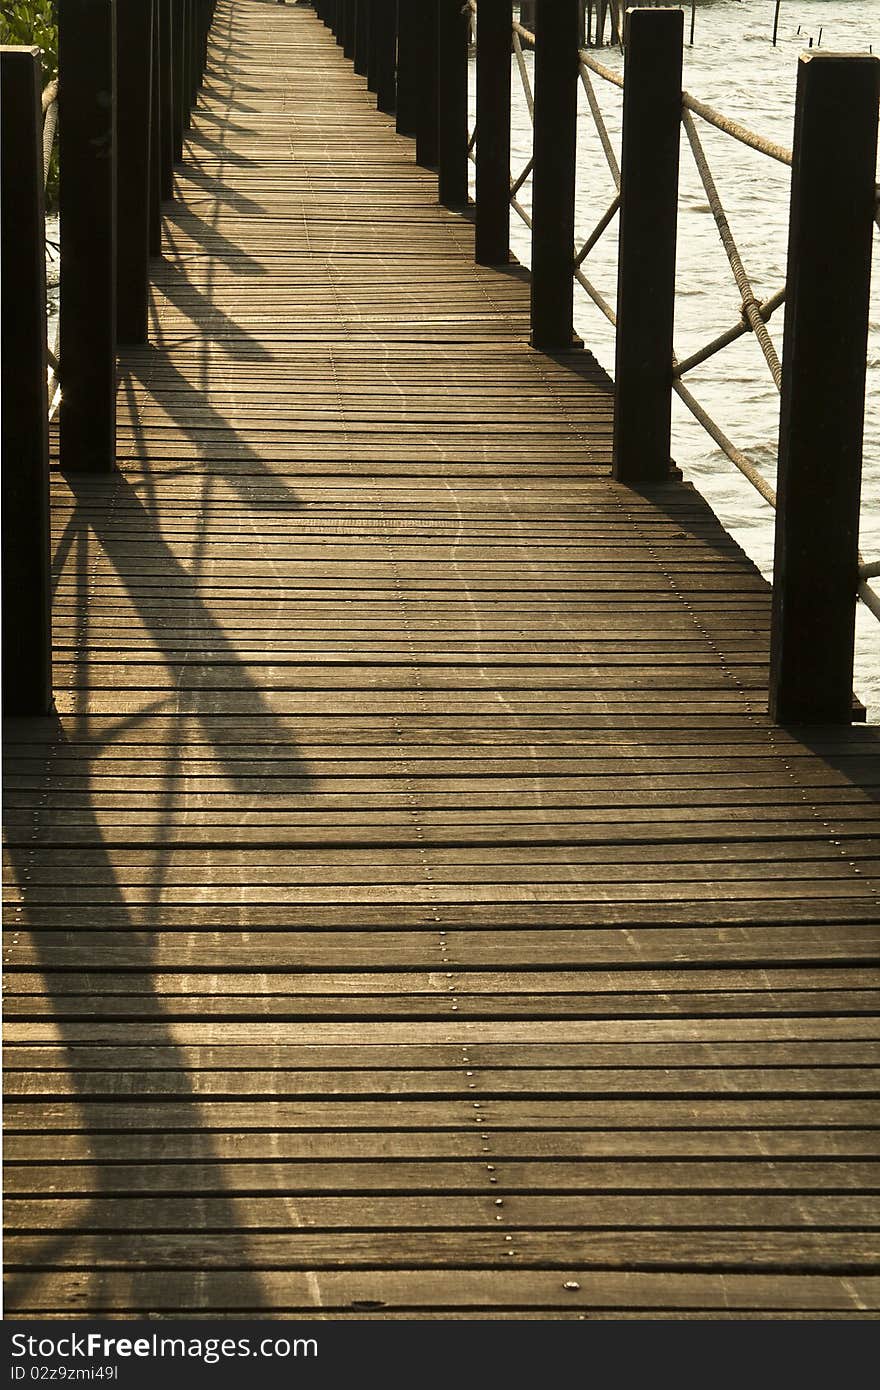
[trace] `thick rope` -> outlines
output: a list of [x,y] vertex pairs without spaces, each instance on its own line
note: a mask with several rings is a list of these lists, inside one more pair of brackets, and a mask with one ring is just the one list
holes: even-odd
[[776,351],[760,312],[760,308],[743,265],[691,115],[688,111],[683,111],[682,118],[695,161],[727,256],[742,299],[743,313],[760,345],[777,389],[781,391],[781,368]]

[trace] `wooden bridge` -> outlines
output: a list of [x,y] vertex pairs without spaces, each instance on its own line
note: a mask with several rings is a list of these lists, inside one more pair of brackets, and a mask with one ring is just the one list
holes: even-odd
[[588,353],[529,347],[529,279],[521,269],[474,266],[472,220],[438,205],[436,185],[311,7],[219,0],[204,81],[154,270],[148,345],[120,351],[115,473],[52,471],[55,712],[6,723],[6,1316],[134,1316],[867,1318],[878,1309],[877,954],[880,750],[875,729],[834,724],[784,729],[766,715],[770,589],[690,485],[674,481],[632,487],[611,476],[613,387]]

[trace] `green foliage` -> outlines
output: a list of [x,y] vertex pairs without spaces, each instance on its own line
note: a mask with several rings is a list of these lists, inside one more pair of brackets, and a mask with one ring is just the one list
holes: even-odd
[[[0,0],[0,43],[38,46],[41,50],[44,87],[58,76],[58,33],[55,0]],[[51,158],[46,194],[47,205],[51,210],[57,206],[58,190],[58,154],[57,143]]]
[[3,0],[0,4],[0,43],[39,46],[42,54],[44,86],[57,77],[58,51],[58,34],[54,0]]

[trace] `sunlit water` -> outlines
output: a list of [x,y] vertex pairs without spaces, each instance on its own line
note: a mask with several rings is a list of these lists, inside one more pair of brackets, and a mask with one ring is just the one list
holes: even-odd
[[[791,147],[798,54],[813,41],[825,50],[880,53],[880,0],[782,0],[777,48],[771,46],[774,0],[698,0],[694,47],[685,47],[685,88],[694,95],[780,145]],[[697,120],[698,129],[726,214],[757,297],[763,300],[784,285],[791,171]],[[741,301],[687,141],[682,140],[675,345],[680,360],[740,321]],[[760,348],[750,333],[686,377],[689,388],[734,443],[755,461],[771,483],[775,481],[779,398]],[[774,518],[772,511],[674,396],[673,455],[731,532],[768,578],[772,576]],[[870,320],[861,545],[865,559],[880,559],[880,236],[875,236],[874,281]],[[583,91],[579,114],[577,234],[581,245],[611,201],[614,186]],[[880,718],[880,623],[859,603],[855,687],[874,720]],[[575,308],[576,328],[606,370],[613,370],[614,330],[578,285]],[[611,304],[615,303],[617,219],[587,258],[585,273]],[[513,80],[512,165],[516,176],[531,154],[532,130],[515,63]],[[594,86],[619,157],[621,91],[595,76]],[[530,263],[530,233],[515,213],[512,217],[512,245],[520,260]],[[622,71],[621,52],[607,47],[594,53],[607,67]],[[781,355],[783,309],[770,320],[770,334]],[[531,181],[517,197],[530,211]],[[533,56],[524,55],[531,75]]]

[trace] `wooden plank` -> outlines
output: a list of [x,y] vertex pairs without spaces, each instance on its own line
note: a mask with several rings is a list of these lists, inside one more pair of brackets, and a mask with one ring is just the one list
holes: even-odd
[[[347,1164],[326,1160],[319,1164],[274,1162],[270,1164],[153,1164],[102,1165],[100,1169],[72,1164],[9,1168],[4,1182],[8,1196],[38,1194],[50,1184],[56,1194],[78,1195],[98,1190],[109,1195],[163,1193],[184,1196],[191,1192],[227,1194],[277,1192],[292,1195],[322,1192],[441,1192],[451,1196],[458,1192],[490,1191],[486,1168],[474,1163],[410,1161],[398,1168],[387,1164]],[[498,1169],[497,1199],[508,1191],[626,1192],[631,1191],[802,1191],[876,1193],[880,1190],[880,1164],[854,1161],[814,1162],[707,1161],[631,1163],[593,1161],[544,1163],[520,1163],[509,1159]]]
[[8,1130],[33,1131],[44,1137],[47,1132],[177,1131],[326,1130],[422,1130],[435,1127],[452,1131],[479,1126],[482,1133],[511,1129],[526,1131],[602,1129],[638,1130],[663,1128],[686,1131],[706,1128],[758,1130],[781,1128],[869,1128],[876,1124],[876,1101],[861,1099],[795,1099],[731,1098],[723,1094],[720,1098],[681,1100],[666,1098],[579,1100],[490,1101],[401,1099],[296,1102],[201,1101],[198,1106],[180,1102],[124,1103],[90,1101],[86,1108],[75,1101],[9,1102],[5,1108]]
[[[508,1245],[498,1231],[432,1231],[428,1241],[423,1232],[391,1231],[347,1231],[345,1270],[391,1266],[412,1270],[496,1268],[506,1257],[512,1260],[510,1268],[537,1266],[543,1270],[568,1270],[572,1264],[609,1270],[636,1266],[673,1272],[680,1268],[744,1273],[775,1268],[793,1272],[849,1272],[854,1262],[876,1261],[880,1246],[880,1234],[801,1229],[795,1232],[760,1230],[665,1232],[615,1231],[611,1233],[518,1231]],[[137,1232],[133,1237],[78,1234],[75,1248],[54,1241],[53,1266],[63,1269],[128,1271],[198,1269],[199,1273],[230,1267],[230,1234],[177,1235]],[[249,1232],[242,1238],[242,1255],[254,1271],[339,1269],[339,1235],[303,1231],[287,1234]],[[47,1250],[45,1236],[11,1235],[6,1242],[5,1266],[9,1276],[31,1269]]]
[[[52,1131],[52,1152],[56,1160],[92,1164],[194,1160],[220,1164],[230,1161],[404,1160],[427,1158],[481,1159],[483,1163],[508,1158],[680,1158],[880,1158],[880,1133],[875,1129],[840,1128],[594,1130],[460,1130],[436,1128],[428,1130],[344,1130],[210,1131],[116,1130],[98,1134]],[[4,1148],[8,1163],[45,1163],[46,1134],[41,1130],[5,1133]],[[635,1198],[589,1197],[599,1211],[634,1210],[633,1202],[641,1204],[643,1224],[649,1224],[646,1208],[656,1210],[659,1225],[672,1202],[683,1211],[690,1198],[660,1199],[657,1193]],[[875,1198],[807,1197],[801,1192],[794,1198],[771,1198],[795,1205],[799,1214],[813,1210],[812,1202],[828,1203],[842,1221],[854,1202],[866,1211]],[[735,1206],[742,1221],[748,1222],[751,1208],[740,1193],[729,1201],[715,1193],[703,1202],[703,1225],[717,1212],[719,1224],[726,1225]],[[527,1194],[506,1199],[508,1216],[519,1211],[522,1202],[561,1211],[559,1204],[580,1198],[548,1198]],[[399,1202],[405,1212],[406,1201],[399,1196],[370,1199],[380,1209]],[[57,1208],[59,1220],[70,1210],[75,1199],[65,1199],[65,1206]],[[216,1211],[220,1204],[200,1198],[204,1211]],[[131,1216],[138,1223],[149,1219],[149,1208]],[[26,1199],[44,1203],[50,1211],[55,1197]],[[349,1204],[367,1200],[362,1196],[344,1200]]]
[[[880,1279],[870,1276],[758,1274],[697,1274],[591,1271],[576,1264],[561,1272],[492,1271],[435,1271],[414,1279],[411,1273],[390,1271],[323,1271],[317,1289],[311,1273],[260,1271],[259,1286],[240,1271],[201,1273],[197,1279],[185,1272],[138,1273],[135,1281],[118,1276],[100,1280],[87,1272],[67,1271],[29,1275],[19,1308],[35,1316],[57,1309],[121,1312],[142,1307],[170,1313],[271,1310],[310,1312],[320,1303],[324,1310],[351,1311],[366,1308],[413,1310],[427,1307],[456,1313],[462,1308],[575,1308],[592,1311],[619,1308],[675,1312],[699,1307],[727,1315],[729,1310],[750,1311],[755,1308],[783,1311],[871,1313],[880,1306]],[[578,1283],[577,1289],[565,1289],[565,1283]]]
[[[503,1233],[562,1228],[578,1232],[599,1227],[631,1227],[643,1230],[689,1227],[753,1230],[770,1227],[791,1234],[806,1226],[826,1235],[825,1225],[844,1226],[855,1232],[880,1225],[880,1208],[875,1197],[821,1197],[802,1193],[792,1196],[667,1195],[654,1193],[649,1196],[506,1196]],[[292,1223],[289,1197],[237,1198],[234,1206],[223,1198],[193,1196],[156,1198],[148,1206],[126,1198],[108,1197],[64,1200],[8,1197],[7,1228],[14,1233],[51,1231],[60,1216],[65,1234],[129,1231],[187,1232],[196,1224],[203,1233],[243,1230],[288,1232]],[[478,1229],[494,1222],[497,1209],[491,1196],[465,1197],[405,1196],[381,1197],[360,1194],[356,1197],[297,1197],[296,1222],[303,1230],[422,1230]],[[13,1246],[10,1263],[17,1263]]]

